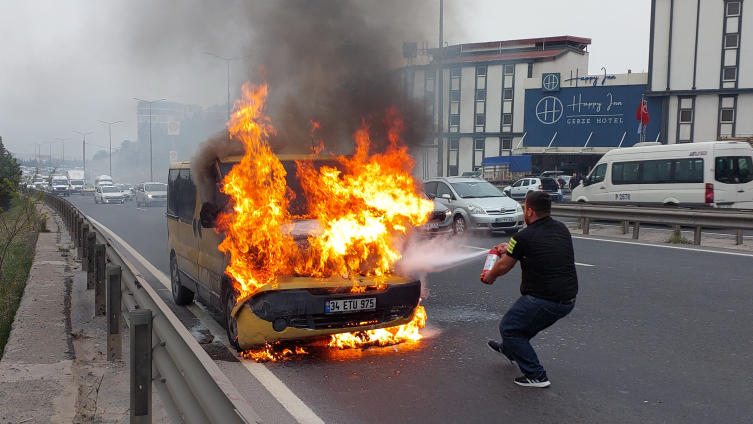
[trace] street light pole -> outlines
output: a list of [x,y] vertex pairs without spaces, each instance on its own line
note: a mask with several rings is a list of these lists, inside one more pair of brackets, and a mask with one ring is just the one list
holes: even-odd
[[112,162],[111,158],[112,152],[111,128],[112,123],[113,124],[120,123],[123,121],[108,122],[100,120],[97,121],[108,125],[109,141],[109,176],[111,177],[113,176],[112,169]]
[[[34,144],[35,150],[35,161],[37,165],[37,169],[39,166],[39,156],[41,155],[41,143],[32,143],[33,146]],[[37,146],[39,146],[40,152],[38,155],[37,153]]]
[[84,176],[85,180],[86,178],[85,172],[86,170],[85,163],[86,165],[85,150],[86,141],[85,143],[86,135],[94,134],[93,133],[95,132],[82,133],[84,132],[73,131],[79,134],[83,135],[83,155],[82,159],[83,165]]
[[438,106],[437,110],[438,114],[438,126],[437,130],[438,140],[438,153],[437,176],[441,177],[444,176],[443,161],[444,163],[444,142],[443,135],[444,131],[443,114],[444,105],[443,94],[444,90],[442,61],[444,53],[443,26],[443,0],[440,0],[439,40],[439,48],[437,57],[438,79]]
[[61,141],[62,145],[62,160],[64,166],[65,164],[64,145],[65,141],[71,139],[70,137],[66,138],[59,138],[55,137],[55,138],[57,141]]
[[152,116],[151,107],[152,103],[159,102],[165,100],[164,98],[158,100],[148,101],[133,97],[134,99],[139,101],[149,103],[149,128],[150,150],[150,181],[154,181],[153,174],[153,153],[152,132]]
[[227,63],[227,100],[228,118],[230,118],[230,109],[231,111],[230,102],[230,62],[236,60],[247,58],[252,55],[247,55],[242,57],[232,58],[225,58],[208,52],[204,52],[204,54],[212,56],[219,59],[225,60]]

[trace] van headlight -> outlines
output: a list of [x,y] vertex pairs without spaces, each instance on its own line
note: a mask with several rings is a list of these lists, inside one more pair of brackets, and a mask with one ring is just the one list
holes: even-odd
[[146,196],[149,198],[152,198],[154,196],[150,194]]
[[516,202],[516,213],[519,213],[523,212],[523,208],[520,204]]
[[477,205],[470,203],[468,203],[468,207],[471,213],[471,214],[480,215],[486,214],[486,211]]

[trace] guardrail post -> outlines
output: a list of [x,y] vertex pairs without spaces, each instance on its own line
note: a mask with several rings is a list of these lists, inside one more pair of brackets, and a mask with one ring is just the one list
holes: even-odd
[[84,245],[86,240],[83,236],[83,229],[84,227],[83,218],[77,218],[76,229],[76,238],[78,258],[82,260],[82,265],[83,267],[84,249]]
[[94,283],[95,295],[95,316],[106,315],[106,246],[103,244],[96,244],[94,247],[94,269],[95,279]]
[[632,238],[637,240],[638,238],[639,240],[640,224],[641,226],[640,222],[634,222]]
[[702,231],[702,227],[698,226],[696,227],[695,228],[694,241],[694,245],[701,245],[701,239]]
[[86,267],[87,275],[87,290],[94,288],[95,272],[95,260],[94,247],[96,243],[96,235],[92,232],[88,232],[86,241],[87,269]]
[[107,268],[107,282],[106,287],[107,309],[107,360],[113,361],[122,359],[122,342],[120,330],[121,328],[121,267],[109,265]]
[[590,231],[590,218],[583,218],[582,221],[582,232],[584,235],[588,235]]
[[130,334],[130,424],[136,424],[151,423],[152,403],[152,311],[147,309],[129,311],[131,324]]
[[742,245],[744,240],[743,235],[743,230],[738,229],[737,231],[736,229],[736,245]]
[[629,231],[630,224],[629,221],[622,221],[622,234],[627,234]]

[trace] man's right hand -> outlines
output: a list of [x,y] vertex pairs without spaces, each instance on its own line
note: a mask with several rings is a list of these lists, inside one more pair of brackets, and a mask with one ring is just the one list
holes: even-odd
[[500,243],[500,244],[496,246],[496,249],[501,253],[499,254],[504,255],[507,251],[509,247],[508,243]]

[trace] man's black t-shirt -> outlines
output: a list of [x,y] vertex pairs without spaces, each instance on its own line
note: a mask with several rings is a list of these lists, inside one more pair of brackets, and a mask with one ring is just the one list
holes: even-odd
[[521,263],[522,273],[521,294],[556,302],[567,301],[575,298],[578,292],[578,282],[574,259],[574,251],[570,232],[564,224],[549,217],[545,217],[536,221],[512,237],[506,254]]

